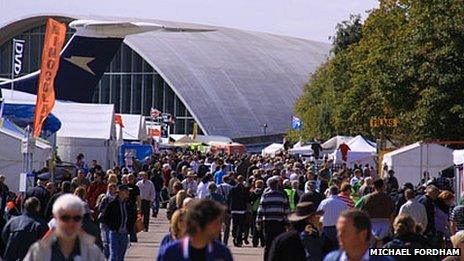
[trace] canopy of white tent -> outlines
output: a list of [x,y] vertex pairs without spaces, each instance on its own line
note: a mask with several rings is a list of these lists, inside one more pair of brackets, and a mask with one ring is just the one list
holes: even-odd
[[278,153],[284,150],[284,148],[283,144],[275,143],[272,144],[266,147],[262,150],[262,155],[265,156],[274,156]]
[[333,137],[322,144],[321,146],[323,149],[324,150],[328,150],[335,151],[340,145],[344,143],[348,143],[354,137],[348,136],[342,136],[338,135],[334,137]]
[[57,133],[57,137],[58,153],[64,161],[74,162],[76,155],[80,153],[84,154],[87,161],[95,159],[103,168],[111,168],[117,161],[117,149],[116,130],[114,120],[114,105],[100,104],[66,103],[57,102],[52,112],[62,121],[62,127]]
[[[69,102],[56,101],[52,112],[61,122],[61,127],[56,134],[57,140],[58,153],[63,161],[74,162],[77,154],[83,153],[88,161],[95,159],[105,168],[113,167],[113,164],[117,162],[117,152],[116,131],[114,121],[114,104],[92,104]],[[2,92],[6,103],[27,104],[35,104],[36,100],[36,96],[31,94],[3,89]]]
[[[373,142],[368,140],[362,136],[358,135],[350,140],[350,141],[346,143],[350,149],[348,152],[346,164],[351,167],[355,164],[360,165],[369,164],[371,167],[376,165],[375,161],[376,153],[376,144]],[[339,163],[343,163],[341,151],[337,147],[336,151],[330,155],[334,160],[334,162]]]
[[[20,174],[22,171],[22,155],[21,146],[23,137],[20,133],[9,130],[5,128],[1,127],[0,130],[0,173],[6,177],[6,183],[12,191],[19,192],[19,184]],[[47,159],[50,158],[52,149],[49,143],[39,139],[35,141],[35,145],[33,148],[33,161],[32,166],[33,170],[40,170],[45,166]]]
[[430,144],[418,142],[388,153],[383,156],[383,164],[387,164],[388,168],[394,170],[397,178],[400,184],[410,182],[415,185],[419,183],[423,172],[425,171],[429,172],[432,177],[437,177],[439,172],[453,165],[453,150],[437,144]]
[[453,153],[453,161],[455,165],[459,165],[464,164],[464,149],[460,150],[454,150]]
[[295,147],[293,148],[288,151],[290,155],[291,154],[294,155],[300,154],[298,155],[308,156],[313,154],[314,153],[311,147],[311,145],[305,145],[307,146]]
[[[120,114],[122,119],[123,127],[116,126],[116,133],[118,141],[121,137],[123,140],[136,141],[143,141],[147,139],[147,132],[146,128],[145,117],[141,115],[124,114]],[[122,137],[121,134],[121,129],[122,131]]]

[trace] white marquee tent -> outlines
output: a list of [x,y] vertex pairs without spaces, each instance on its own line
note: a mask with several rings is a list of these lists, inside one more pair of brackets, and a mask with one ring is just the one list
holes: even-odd
[[[56,134],[56,142],[58,154],[63,161],[74,162],[76,157],[79,153],[83,153],[87,162],[95,158],[103,168],[113,167],[113,164],[117,163],[117,149],[116,130],[114,122],[114,105],[102,104],[89,104],[69,102],[56,101],[52,112],[61,122],[61,128]],[[3,89],[2,92],[6,103],[27,104],[35,104],[36,100],[36,96],[31,94]]]
[[79,153],[83,153],[87,161],[94,159],[105,169],[113,167],[117,162],[117,149],[116,130],[114,122],[114,105],[102,104],[67,103],[61,102],[57,102],[52,112],[62,123],[61,129],[57,133],[57,141],[58,153],[63,161],[74,162],[76,157]]
[[116,127],[116,135],[118,140],[122,139],[130,141],[142,141],[147,140],[148,136],[147,133],[147,129],[144,116],[140,115],[124,114],[120,114],[122,119],[123,127],[121,133],[121,129],[118,124]]
[[296,155],[298,154],[304,156],[309,156],[313,154],[314,153],[311,147],[311,145],[304,145],[306,146],[295,147],[291,149],[288,150],[289,154]]
[[[19,192],[19,186],[20,174],[22,171],[22,153],[21,148],[22,140],[24,135],[19,132],[13,131],[3,127],[0,127],[0,173],[6,177],[6,183],[9,187],[11,191]],[[45,166],[47,159],[50,158],[52,149],[49,143],[41,139],[37,139],[33,148],[33,157],[32,170],[40,170]]]
[[[362,136],[359,135],[346,142],[350,149],[347,155],[347,160],[346,162],[349,167],[351,167],[355,164],[368,164],[371,166],[375,166],[376,148],[376,144],[373,142],[368,140]],[[341,152],[337,147],[335,151],[331,155],[336,163],[342,163],[342,156]]]
[[389,169],[393,169],[400,184],[410,182],[415,185],[419,183],[421,178],[421,174],[425,171],[429,172],[432,177],[437,177],[439,172],[453,165],[453,150],[437,144],[430,144],[418,142],[388,153],[383,156],[383,164],[387,165]]
[[265,156],[269,156],[273,157],[278,153],[284,150],[284,148],[283,144],[275,143],[273,143],[263,149],[262,151],[262,155]]
[[453,153],[453,161],[455,165],[459,165],[464,164],[464,149],[460,149],[462,150],[454,150]]
[[328,150],[333,151],[337,150],[340,145],[344,143],[348,143],[354,137],[348,136],[342,136],[338,135],[336,136],[331,138],[322,144],[321,143],[321,148],[322,146],[323,150]]

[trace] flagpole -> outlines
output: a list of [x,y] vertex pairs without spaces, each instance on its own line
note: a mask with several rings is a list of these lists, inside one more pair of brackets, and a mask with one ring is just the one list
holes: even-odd
[[4,103],[4,99],[2,98],[0,98],[0,127],[4,126],[3,125],[3,117]]
[[10,98],[13,99],[14,83],[14,65],[15,47],[15,40],[13,37],[12,41],[11,58],[11,85]]

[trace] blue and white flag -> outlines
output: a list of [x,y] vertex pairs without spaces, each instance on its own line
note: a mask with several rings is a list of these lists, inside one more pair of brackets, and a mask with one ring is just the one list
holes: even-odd
[[298,118],[298,117],[294,116],[292,118],[292,129],[296,130],[300,130],[302,127],[303,122]]
[[22,69],[23,57],[25,42],[25,40],[15,39],[13,39],[13,58],[12,71],[13,77],[17,76],[21,73]]

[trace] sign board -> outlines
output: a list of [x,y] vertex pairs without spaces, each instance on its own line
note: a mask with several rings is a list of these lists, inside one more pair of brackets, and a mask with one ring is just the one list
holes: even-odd
[[379,127],[383,126],[388,127],[397,127],[400,122],[398,118],[371,118],[370,121],[370,127]]
[[34,186],[35,177],[34,174],[30,173],[20,173],[20,177],[19,190],[21,192],[25,192],[33,188]]
[[156,126],[151,126],[148,130],[148,136],[153,138],[154,140],[159,141],[159,140],[161,136],[161,126],[159,125],[154,125]]
[[21,72],[22,71],[23,57],[25,42],[25,40],[17,39],[13,39],[13,45],[14,67],[13,65],[14,76],[18,76]]

